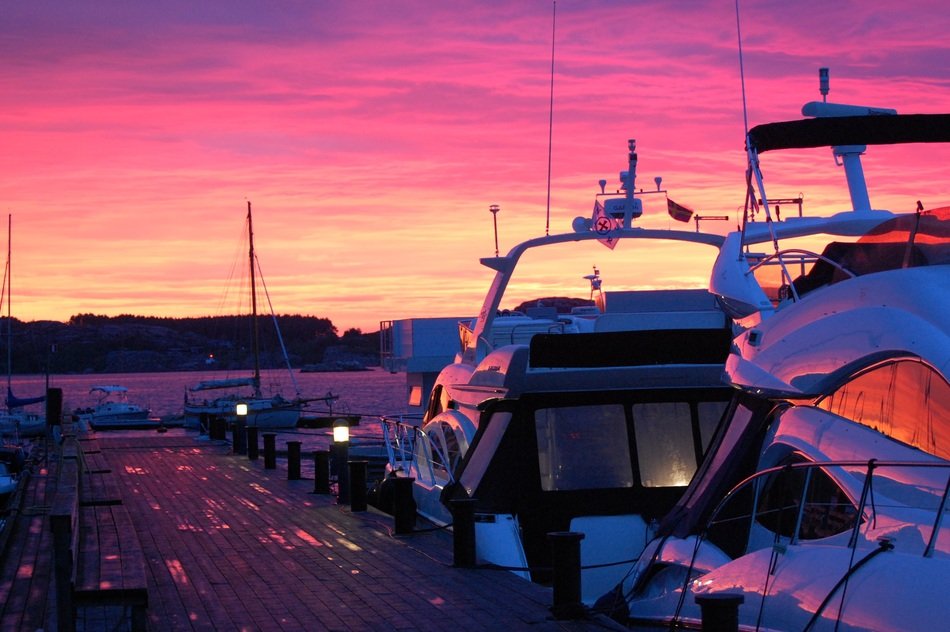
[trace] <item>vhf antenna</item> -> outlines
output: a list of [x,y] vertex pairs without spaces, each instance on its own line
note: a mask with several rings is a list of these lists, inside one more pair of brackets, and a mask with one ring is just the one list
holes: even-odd
[[556,15],[556,0],[553,1],[552,30],[551,63],[550,84],[549,117],[549,140],[548,157],[547,190],[546,215],[545,236],[549,235],[550,219],[551,191],[552,155],[553,135],[553,108],[554,86],[554,58]]

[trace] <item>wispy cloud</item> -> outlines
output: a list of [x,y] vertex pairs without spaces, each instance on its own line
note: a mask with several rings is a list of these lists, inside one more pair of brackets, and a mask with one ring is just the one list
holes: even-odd
[[[552,5],[548,3],[462,3],[166,2],[5,3],[0,32],[0,135],[6,149],[0,156],[0,208],[15,214],[15,312],[19,317],[65,319],[78,312],[184,315],[213,313],[239,237],[246,199],[254,203],[260,255],[277,310],[329,316],[338,327],[374,328],[384,318],[475,312],[489,276],[476,259],[494,252],[488,204],[501,203],[501,240],[506,246],[543,231],[546,193]],[[560,1],[557,6],[557,30],[551,224],[558,231],[589,210],[600,177],[613,185],[626,157],[626,138],[638,138],[642,183],[660,175],[678,199],[711,211],[732,213],[742,200],[742,116],[734,5],[714,1],[619,3]],[[925,112],[950,110],[950,57],[945,37],[950,21],[939,3],[904,2],[899,13],[884,2],[808,2],[743,2],[741,15],[750,124],[795,117],[802,102],[817,98],[817,67],[832,67],[832,98]],[[871,184],[890,191],[873,200],[903,205],[909,195],[946,202],[947,175],[933,156],[913,151],[898,156],[916,165],[919,181],[897,181],[890,164],[866,163]],[[774,183],[820,204],[841,202],[840,176],[824,153],[792,161]]]

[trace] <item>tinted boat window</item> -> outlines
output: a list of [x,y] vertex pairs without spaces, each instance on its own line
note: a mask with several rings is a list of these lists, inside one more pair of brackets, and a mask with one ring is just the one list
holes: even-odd
[[633,486],[633,479],[625,414],[622,405],[593,405],[539,409],[534,412],[542,490],[547,491],[611,488],[628,488]]
[[946,422],[950,417],[950,385],[930,367],[916,360],[905,360],[879,366],[858,375],[830,395],[818,402],[818,407],[872,428],[897,440],[942,458],[950,458],[950,430]]
[[[841,533],[853,527],[857,511],[845,494],[825,472],[816,467],[810,469],[810,480],[807,475],[808,470],[799,468],[782,470],[770,475],[765,482],[759,502],[756,517],[757,522],[774,533],[789,539],[795,531],[803,496],[805,504],[801,514],[801,523],[798,529],[798,537],[803,540],[821,539]],[[803,489],[807,479],[808,490]]]
[[702,442],[702,450],[704,455],[709,447],[709,443],[729,403],[728,401],[702,401],[697,403],[700,430]]
[[685,402],[657,402],[636,404],[632,406],[634,422],[641,481],[644,487],[670,487],[687,486],[696,468],[696,454],[693,438],[691,413],[689,404]]

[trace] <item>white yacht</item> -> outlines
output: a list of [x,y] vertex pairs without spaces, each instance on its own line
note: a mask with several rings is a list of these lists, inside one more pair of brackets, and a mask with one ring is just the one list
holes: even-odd
[[[393,446],[390,464],[395,475],[414,477],[414,498],[421,515],[439,524],[452,523],[451,500],[476,498],[476,546],[478,562],[506,567],[529,580],[550,580],[549,531],[583,530],[582,554],[586,564],[631,562],[651,535],[651,526],[675,504],[702,460],[732,393],[720,380],[735,325],[707,288],[711,269],[727,237],[719,233],[696,230],[640,226],[676,224],[669,216],[682,208],[669,200],[657,177],[656,190],[642,191],[635,186],[638,157],[632,140],[619,192],[598,194],[591,218],[575,218],[572,232],[543,236],[518,244],[506,255],[481,259],[496,275],[477,317],[451,326],[456,333],[456,358],[437,375],[420,425],[384,425]],[[614,566],[584,571],[584,593],[594,598],[617,583],[627,567]],[[667,289],[658,289],[645,280],[664,277],[655,261],[666,252],[681,252],[688,272],[670,271]],[[410,384],[410,397],[420,403],[419,384]],[[416,345],[425,353],[433,353],[433,345]],[[400,334],[398,321],[386,335]],[[567,291],[584,300],[567,301]],[[412,346],[397,339],[392,348]]]
[[94,429],[133,427],[141,426],[147,422],[151,412],[149,408],[129,401],[126,387],[114,384],[105,384],[91,387],[89,394],[97,399],[93,406],[74,410],[72,414],[74,421],[87,424]]
[[[872,208],[859,161],[868,144],[950,142],[950,115],[898,115],[894,112],[814,102],[802,110],[810,119],[765,125],[749,130],[750,159],[760,198],[766,200],[757,155],[770,149],[829,146],[845,171],[854,208],[828,220],[867,219],[874,226],[857,243],[831,242],[820,254],[810,253],[811,269],[784,284],[784,300],[740,334],[726,363],[725,380],[738,390],[704,463],[624,581],[597,604],[628,624],[697,627],[702,615],[697,596],[735,596],[740,630],[943,630],[950,615],[945,595],[950,585],[950,525],[945,524],[950,473],[950,207],[894,215]],[[724,305],[749,305],[755,302],[722,295]],[[801,251],[777,251],[776,261],[792,255],[797,264]]]

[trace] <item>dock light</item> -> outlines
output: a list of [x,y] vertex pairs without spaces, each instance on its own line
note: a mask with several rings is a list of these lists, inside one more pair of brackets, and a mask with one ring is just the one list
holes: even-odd
[[242,417],[246,417],[248,413],[248,408],[247,404],[243,402],[236,403],[235,411],[237,416]]
[[336,443],[343,443],[349,441],[349,424],[347,420],[342,418],[340,419],[336,419],[333,423],[333,441]]

